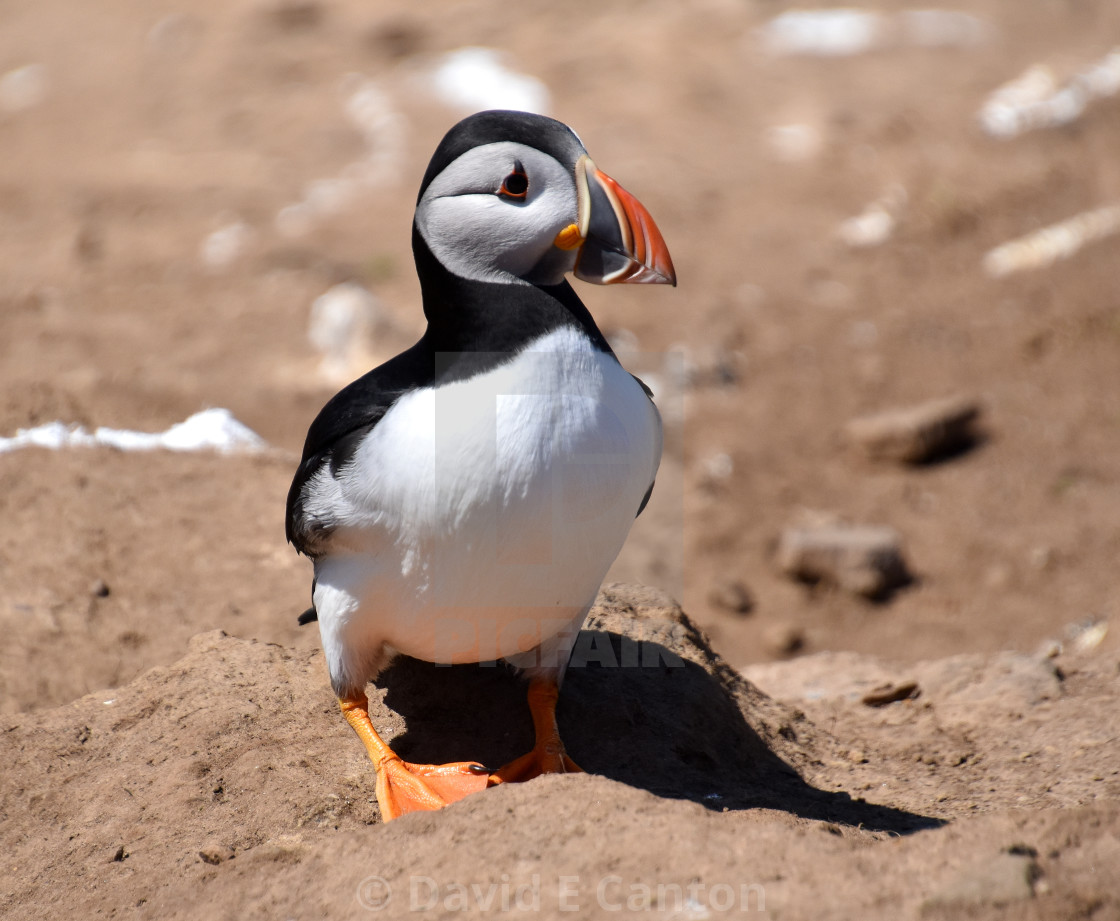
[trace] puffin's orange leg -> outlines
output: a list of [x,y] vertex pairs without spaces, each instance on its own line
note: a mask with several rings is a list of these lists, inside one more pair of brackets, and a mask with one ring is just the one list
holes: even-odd
[[558,730],[555,714],[559,691],[556,681],[552,679],[534,679],[529,683],[528,700],[535,730],[535,745],[531,751],[501,768],[489,776],[489,786],[505,782],[524,782],[545,773],[583,773],[582,769],[567,755]]
[[388,821],[408,812],[437,809],[488,787],[487,769],[471,761],[441,765],[420,765],[403,762],[379,736],[370,721],[367,697],[361,696],[339,699],[340,709],[365,746],[368,754],[377,771],[376,793],[383,821]]

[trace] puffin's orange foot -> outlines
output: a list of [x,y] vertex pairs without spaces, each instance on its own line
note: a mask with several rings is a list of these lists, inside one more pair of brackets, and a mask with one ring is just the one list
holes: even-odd
[[409,812],[438,809],[488,786],[488,770],[475,762],[463,762],[440,765],[422,765],[403,762],[378,735],[369,718],[367,698],[363,693],[339,698],[340,710],[363,743],[371,760],[377,769],[376,793],[383,821],[388,821]]
[[394,755],[381,761],[377,772],[376,793],[383,821],[389,821],[408,812],[439,809],[466,796],[484,789],[489,785],[487,769],[476,763],[464,762],[439,765],[408,764]]
[[568,755],[558,740],[543,746],[539,746],[489,775],[487,786],[494,786],[501,783],[527,781],[543,774],[556,773],[585,773]]
[[533,750],[504,766],[489,776],[488,786],[509,782],[524,782],[545,773],[583,773],[582,769],[568,756],[558,731],[555,714],[559,691],[556,678],[531,679],[528,691],[528,702],[533,721],[536,741]]

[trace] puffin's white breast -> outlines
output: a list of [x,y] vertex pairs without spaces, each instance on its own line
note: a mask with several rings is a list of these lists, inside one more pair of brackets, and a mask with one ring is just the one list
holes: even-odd
[[661,432],[658,414],[638,384],[612,356],[600,352],[576,329],[562,329],[548,334],[493,371],[452,384],[418,390],[400,399],[368,436],[330,490],[340,526],[334,542],[338,550],[317,566],[316,603],[326,646],[331,632],[346,644],[371,645],[386,643],[407,654],[434,661],[480,661],[530,650],[578,617],[591,601],[625,539],[660,459]]

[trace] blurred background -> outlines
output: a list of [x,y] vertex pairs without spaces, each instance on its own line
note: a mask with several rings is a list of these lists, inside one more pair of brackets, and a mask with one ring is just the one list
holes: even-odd
[[1034,650],[1053,640],[1118,649],[1120,537],[1120,6],[1111,0],[978,0],[931,11],[889,1],[825,11],[743,0],[497,3],[481,0],[198,0],[194,2],[8,0],[0,15],[0,439],[55,422],[159,433],[207,408],[223,407],[269,445],[262,453],[229,453],[0,446],[0,710],[54,706],[180,657],[190,635],[213,628],[290,645],[317,646],[316,632],[295,627],[309,596],[310,566],[283,542],[284,499],[309,421],[338,386],[412,343],[424,327],[410,247],[411,208],[429,156],[450,124],[479,108],[540,110],[573,125],[597,163],[645,203],[666,236],[681,280],[677,289],[578,288],[622,358],[654,383],[667,419],[670,446],[656,493],[613,574],[671,590],[734,666],[826,650],[852,650],[906,662],[967,651]]

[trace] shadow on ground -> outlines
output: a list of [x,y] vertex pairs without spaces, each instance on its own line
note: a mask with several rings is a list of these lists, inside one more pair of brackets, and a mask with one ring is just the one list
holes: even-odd
[[[586,770],[667,798],[691,800],[715,811],[770,807],[808,818],[903,835],[945,824],[939,819],[865,801],[812,786],[763,737],[779,735],[785,749],[802,744],[811,760],[821,734],[798,714],[791,720],[759,720],[759,730],[752,725],[751,701],[762,699],[772,711],[775,705],[714,656],[706,668],[648,640],[639,644],[615,632],[588,630],[580,638],[598,653],[568,669],[558,709],[558,720],[569,754]],[[381,675],[376,684],[386,689],[385,704],[402,714],[409,729],[392,741],[394,749],[408,761],[433,763],[474,759],[493,769],[530,749],[533,740],[524,680],[503,664],[438,666],[401,656]]]

